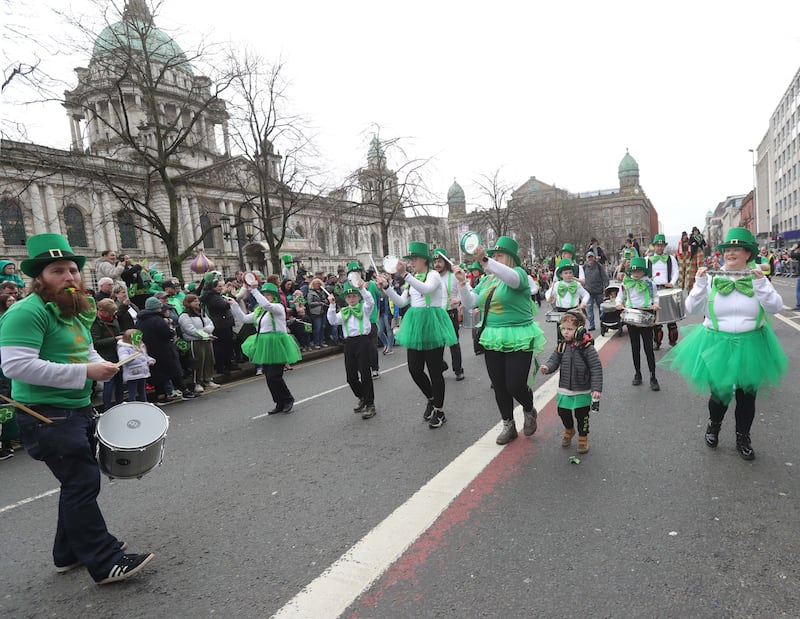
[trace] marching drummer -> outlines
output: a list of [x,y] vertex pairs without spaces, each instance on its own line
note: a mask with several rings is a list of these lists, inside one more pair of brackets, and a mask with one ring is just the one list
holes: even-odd
[[[590,294],[576,278],[576,272],[578,268],[570,259],[565,258],[560,261],[552,286],[546,294],[546,300],[555,306],[555,311],[558,315],[571,309],[585,310],[590,298]],[[561,330],[557,329],[558,342],[561,342]]]
[[[630,261],[630,265],[616,298],[616,306],[617,310],[629,309],[650,312],[659,308],[656,288],[650,277],[650,268],[645,258],[633,257]],[[660,391],[660,386],[655,375],[655,358],[653,350],[653,344],[652,323],[648,326],[644,320],[641,324],[636,324],[626,320],[630,337],[632,357],[635,373],[632,383],[633,387],[642,385],[640,340],[645,352],[650,373],[650,388],[654,391]]]
[[[679,267],[675,257],[664,252],[667,245],[665,234],[656,234],[653,240],[654,254],[647,259],[652,275],[652,280],[658,289],[672,289],[676,287],[679,274]],[[679,336],[677,322],[671,322],[667,324],[669,346],[675,346]],[[653,326],[654,344],[654,350],[659,350],[663,339],[663,331],[661,323]]]
[[[0,352],[3,374],[12,381],[12,397],[49,420],[44,422],[20,411],[16,413],[24,446],[31,457],[44,462],[61,484],[53,557],[56,572],[62,573],[84,566],[97,584],[108,584],[124,580],[137,573],[155,557],[152,553],[124,554],[125,544],[109,532],[97,501],[100,489],[100,471],[95,456],[94,441],[96,421],[91,403],[92,381],[109,381],[120,371],[115,364],[102,359],[93,348],[90,331],[96,312],[94,301],[86,292],[80,275],[87,258],[75,255],[66,238],[59,234],[38,234],[27,239],[28,259],[21,263],[21,270],[32,279],[31,293],[23,303],[16,303],[4,314],[0,323]],[[36,547],[37,540],[31,542],[31,549]]]

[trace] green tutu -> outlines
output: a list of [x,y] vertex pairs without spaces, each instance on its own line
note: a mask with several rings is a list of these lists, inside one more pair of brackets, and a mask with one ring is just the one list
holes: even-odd
[[546,344],[543,330],[535,321],[527,325],[519,326],[486,326],[483,330],[479,342],[486,350],[505,352],[523,351],[533,352],[535,357],[542,353]]
[[715,330],[701,325],[695,325],[681,329],[682,340],[658,363],[681,374],[691,388],[699,393],[711,393],[720,402],[727,405],[735,395],[736,388],[754,394],[763,387],[777,386],[788,369],[788,359],[769,323],[760,328],[752,331],[736,333]]
[[302,355],[296,340],[293,336],[287,333],[275,332],[254,334],[246,338],[241,347],[243,353],[249,358],[252,363],[259,365],[276,365],[296,363],[301,360]]
[[395,341],[407,349],[416,350],[431,350],[436,348],[454,346],[458,340],[450,318],[444,308],[438,307],[410,307],[403,317]]

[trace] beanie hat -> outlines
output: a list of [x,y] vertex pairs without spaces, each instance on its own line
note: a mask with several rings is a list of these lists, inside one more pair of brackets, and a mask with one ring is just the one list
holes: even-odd
[[160,300],[155,297],[148,297],[145,302],[145,310],[157,310],[161,309],[163,304]]

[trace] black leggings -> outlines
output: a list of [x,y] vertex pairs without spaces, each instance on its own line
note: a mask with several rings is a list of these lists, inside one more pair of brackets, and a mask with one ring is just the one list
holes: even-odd
[[[577,422],[578,436],[587,436],[589,432],[589,415],[590,407],[586,406],[574,410],[574,415]],[[565,429],[574,429],[573,415],[573,411],[569,409],[558,407],[557,411],[564,425]]]
[[644,349],[650,374],[654,374],[656,369],[654,352],[653,351],[653,331],[652,327],[640,327],[629,324],[628,325],[634,369],[637,374],[641,374],[641,358],[640,341]]
[[[445,395],[445,384],[443,376],[443,347],[433,349],[427,350],[419,350],[407,349],[407,358],[409,373],[418,387],[429,400],[433,400],[434,407],[438,409],[443,408]],[[426,366],[428,374],[424,373]]]
[[526,411],[533,411],[533,394],[527,382],[532,360],[532,352],[519,351],[509,352],[502,352],[486,350],[484,354],[487,371],[491,382],[494,387],[495,399],[503,420],[513,419],[514,398],[518,401]]
[[[749,433],[755,416],[755,406],[756,392],[746,392],[741,389],[737,389],[735,393],[736,405],[735,412],[736,428],[736,432],[745,433]],[[708,405],[711,422],[721,423],[726,413],[728,406],[727,404],[722,404],[712,393]]]

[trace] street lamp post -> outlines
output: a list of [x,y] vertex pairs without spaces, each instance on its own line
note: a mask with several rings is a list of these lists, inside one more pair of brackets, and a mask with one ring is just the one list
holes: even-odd
[[760,231],[760,222],[758,205],[757,194],[756,156],[756,149],[748,149],[751,154],[752,177],[753,195],[754,225],[756,239]]

